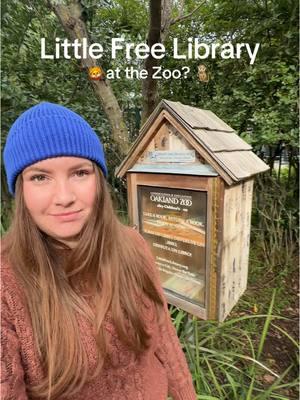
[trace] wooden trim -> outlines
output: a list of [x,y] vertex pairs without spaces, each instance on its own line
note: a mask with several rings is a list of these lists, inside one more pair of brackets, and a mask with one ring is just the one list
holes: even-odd
[[157,187],[181,189],[187,190],[204,191],[207,193],[207,232],[206,236],[205,265],[206,270],[205,275],[205,302],[204,307],[193,303],[187,299],[183,299],[165,290],[164,291],[168,303],[179,307],[187,312],[205,320],[208,316],[207,305],[212,303],[209,292],[211,283],[210,262],[211,264],[210,252],[212,211],[211,213],[213,197],[213,189],[212,182],[220,179],[219,178],[190,176],[167,175],[140,173],[127,173],[128,185],[128,200],[130,203],[128,207],[130,214],[130,219],[133,225],[137,225],[139,230],[137,186],[141,185]]
[[207,192],[207,208],[206,223],[207,229],[206,227],[205,260],[205,300],[206,320],[208,316],[208,309],[210,294],[210,289],[209,285],[210,279],[210,260],[211,238],[211,218],[212,196],[212,191],[211,178],[208,183]]
[[169,123],[173,125],[191,145],[203,158],[207,160],[207,161],[222,177],[229,185],[233,184],[234,180],[222,169],[212,156],[207,149],[203,148],[199,142],[194,138],[192,134],[186,127],[182,125],[167,111],[163,110],[161,114],[167,119]]
[[199,318],[203,319],[207,319],[207,313],[205,309],[199,305],[193,303],[186,300],[182,299],[175,295],[165,290],[164,289],[164,293],[168,303],[180,308],[187,312],[196,316]]
[[190,190],[203,190],[207,191],[209,186],[208,183],[211,177],[208,178],[204,177],[199,178],[198,176],[184,176],[168,174],[160,174],[150,173],[152,174],[144,173],[128,173],[128,175],[134,175],[136,185],[142,185],[162,187],[171,188],[185,189]]
[[133,225],[133,201],[132,197],[134,196],[133,193],[133,187],[132,182],[133,176],[132,174],[128,174],[126,175],[127,181],[127,206],[128,210],[129,224],[132,225]]
[[209,191],[211,194],[211,202],[208,209],[211,211],[210,225],[209,223],[210,230],[208,240],[211,247],[207,249],[209,257],[208,261],[209,265],[209,280],[207,283],[208,292],[207,313],[207,319],[216,319],[217,315],[217,287],[218,283],[217,276],[217,222],[218,209],[219,189],[219,179],[215,178],[210,180],[211,187]]
[[224,200],[225,184],[223,180],[219,178],[219,192],[217,222],[217,283],[217,292],[216,294],[217,308],[216,312],[218,321],[220,322],[224,321],[220,318],[221,316],[221,294],[222,276],[221,278],[222,270],[222,257],[223,241],[224,219]]
[[154,135],[160,128],[163,123],[165,118],[162,113],[154,120],[148,131],[144,135],[140,135],[133,144],[128,154],[121,164],[116,170],[115,175],[120,178],[123,178],[126,173],[135,163],[137,159],[149,143]]

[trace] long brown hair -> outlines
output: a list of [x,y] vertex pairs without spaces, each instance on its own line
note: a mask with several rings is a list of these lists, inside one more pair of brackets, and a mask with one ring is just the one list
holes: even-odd
[[53,399],[63,395],[70,396],[77,392],[88,380],[88,368],[87,355],[80,338],[76,313],[80,313],[93,325],[98,351],[97,369],[91,378],[97,376],[101,371],[107,351],[107,340],[103,324],[104,318],[109,310],[120,339],[138,355],[148,347],[150,337],[140,313],[137,298],[143,292],[152,300],[158,315],[163,303],[145,266],[145,260],[140,247],[131,239],[126,227],[120,223],[114,212],[107,184],[100,170],[95,166],[97,177],[97,195],[92,213],[79,235],[75,249],[70,249],[40,231],[28,212],[24,202],[21,175],[17,178],[16,187],[15,212],[10,229],[5,239],[4,256],[12,266],[25,291],[38,353],[45,373],[44,379],[37,385],[28,388],[31,397]]

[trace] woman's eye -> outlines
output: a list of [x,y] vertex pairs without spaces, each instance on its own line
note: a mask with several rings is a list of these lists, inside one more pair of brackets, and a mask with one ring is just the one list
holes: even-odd
[[38,182],[42,182],[42,181],[46,180],[46,176],[45,175],[41,175],[41,174],[39,175],[34,175],[29,179],[32,181]]
[[75,172],[75,175],[78,177],[83,177],[89,174],[89,171],[83,170],[79,170]]

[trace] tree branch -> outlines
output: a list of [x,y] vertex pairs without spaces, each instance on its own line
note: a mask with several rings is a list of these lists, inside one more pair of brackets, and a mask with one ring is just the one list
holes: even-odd
[[171,0],[163,0],[162,7],[161,26],[161,42],[164,43],[168,35],[169,31],[170,24],[171,20],[172,8],[172,4]]
[[[112,131],[112,137],[117,144],[121,155],[124,156],[127,154],[129,147],[129,138],[128,133],[119,104],[113,92],[109,81],[98,80],[100,81],[91,81],[91,84],[94,90],[96,96],[99,100],[109,121]],[[73,42],[77,38],[81,44],[86,37],[87,42],[87,46],[89,46],[89,37],[85,22],[82,17],[82,8],[79,0],[69,0],[67,6],[55,0],[48,0],[49,7],[53,10],[67,34]],[[97,66],[95,59],[88,55],[86,59],[81,58],[81,66],[82,70],[90,67]],[[82,49],[80,49],[81,53],[82,55]]]
[[177,23],[187,19],[191,17],[206,1],[201,2],[196,8],[189,13],[185,15],[178,16],[178,17],[171,20],[170,25],[173,25]]

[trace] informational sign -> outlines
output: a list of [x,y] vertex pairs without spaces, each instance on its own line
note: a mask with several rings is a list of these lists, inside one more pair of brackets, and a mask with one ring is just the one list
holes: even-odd
[[187,163],[195,162],[196,159],[195,150],[191,150],[171,151],[164,151],[159,150],[155,151],[151,151],[148,153],[148,157],[149,161],[154,162],[180,163]]
[[140,231],[150,246],[155,257],[156,263],[159,268],[163,287],[179,296],[205,306],[205,267],[207,194],[203,191],[163,188],[139,185],[138,190],[138,207]]

